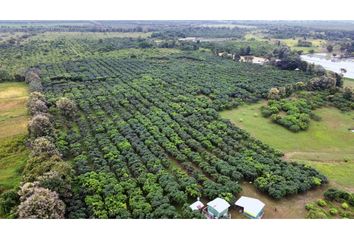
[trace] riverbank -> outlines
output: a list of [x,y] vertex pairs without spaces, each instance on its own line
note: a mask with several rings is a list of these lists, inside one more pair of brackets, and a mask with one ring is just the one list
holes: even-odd
[[342,73],[345,77],[354,79],[354,58],[342,58],[334,57],[325,53],[314,53],[316,54],[311,54],[301,55],[301,59],[309,63],[323,66],[326,70],[329,70],[338,73]]

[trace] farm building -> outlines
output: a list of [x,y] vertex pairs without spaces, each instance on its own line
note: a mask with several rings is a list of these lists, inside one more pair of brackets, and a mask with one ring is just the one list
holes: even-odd
[[199,199],[198,200],[189,206],[193,211],[199,210],[199,211],[203,209],[204,205]]
[[264,211],[265,204],[259,200],[254,198],[247,197],[241,196],[242,197],[235,202],[236,207],[240,208],[241,211],[247,216],[251,218],[256,219],[262,218]]
[[228,217],[228,210],[230,206],[230,205],[228,202],[221,198],[217,198],[207,203],[208,209],[207,207],[207,212],[210,217],[215,218],[219,218]]

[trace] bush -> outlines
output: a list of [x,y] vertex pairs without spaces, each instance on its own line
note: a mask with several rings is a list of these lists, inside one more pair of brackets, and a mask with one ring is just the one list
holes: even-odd
[[317,201],[317,203],[320,207],[324,207],[327,206],[327,202],[325,200],[321,199]]
[[329,211],[330,214],[333,215],[333,216],[338,214],[338,210],[335,208],[331,208]]
[[280,91],[276,88],[271,88],[268,93],[268,94],[267,98],[270,99],[274,99],[272,100],[276,99],[280,99]]
[[315,205],[311,203],[309,203],[305,205],[305,209],[309,211],[315,209]]
[[328,218],[325,212],[321,209],[313,209],[309,211],[306,217],[306,218],[313,219],[326,219]]
[[341,190],[330,188],[332,189],[328,189],[324,194],[324,195],[326,199],[331,201],[336,200],[334,201],[341,202],[345,201],[347,202],[351,205],[354,206],[354,194],[349,193]]
[[348,209],[349,207],[348,203],[344,202],[341,204],[341,207],[344,209]]
[[0,69],[0,82],[6,81],[13,80],[13,77],[7,72],[9,71],[3,70],[5,69]]
[[0,196],[0,216],[5,216],[9,215],[14,208],[15,207],[20,204],[20,198],[16,191],[14,190],[10,190],[3,192]]

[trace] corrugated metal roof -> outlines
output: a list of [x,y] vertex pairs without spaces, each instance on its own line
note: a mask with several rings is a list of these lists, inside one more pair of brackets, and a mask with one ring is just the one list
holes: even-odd
[[250,215],[255,217],[261,212],[265,205],[263,202],[257,199],[243,196],[241,196],[241,198],[236,201],[235,204],[236,205],[244,208],[244,212],[248,213]]
[[208,206],[210,206],[220,213],[221,212],[230,207],[230,204],[228,202],[221,198],[217,198],[212,201],[207,203]]

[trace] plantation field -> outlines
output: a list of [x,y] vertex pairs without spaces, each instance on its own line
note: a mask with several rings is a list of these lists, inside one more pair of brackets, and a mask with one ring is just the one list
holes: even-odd
[[[200,52],[184,53],[177,52],[161,58],[134,59],[130,58],[104,58],[40,65],[43,87],[48,102],[53,103],[64,96],[76,102],[80,113],[75,121],[55,117],[56,134],[61,137],[55,140],[64,158],[72,161],[77,177],[74,185],[76,200],[68,203],[69,217],[79,216],[100,218],[115,217],[125,217],[140,218],[181,217],[180,209],[193,201],[198,196],[210,200],[220,195],[231,202],[236,197],[241,189],[239,180],[254,181],[266,173],[278,171],[271,188],[263,190],[275,199],[311,189],[327,179],[315,171],[302,165],[290,164],[280,160],[277,152],[260,142],[249,137],[248,133],[221,119],[217,111],[237,106],[242,102],[255,101],[263,97],[271,86],[281,86],[288,83],[309,79],[311,76],[296,71],[280,71],[273,67],[228,61],[207,53]],[[114,184],[121,186],[113,193],[101,192],[100,184],[107,185]],[[117,210],[108,204],[112,194],[117,200]],[[287,174],[293,174],[292,178],[285,179],[281,169],[286,169]],[[91,181],[97,181],[98,185],[91,187]],[[56,111],[52,103],[52,113]],[[297,183],[291,179],[299,179]]]
[[221,113],[222,117],[232,120],[236,125],[248,131],[253,136],[265,143],[285,153],[285,160],[302,162],[314,167],[327,176],[335,183],[348,189],[354,189],[354,184],[351,172],[354,172],[354,134],[347,130],[353,127],[353,120],[354,116],[353,112],[343,113],[336,109],[332,108],[321,108],[314,111],[323,119],[319,122],[311,121],[309,129],[303,132],[294,133],[280,126],[273,123],[268,119],[262,117],[260,113],[259,108],[266,103],[263,102],[252,105],[246,105],[230,111],[225,111]]
[[64,32],[66,33],[60,32],[44,32],[46,33],[39,34],[32,38],[34,40],[39,40],[44,39],[48,41],[53,41],[59,39],[87,39],[96,40],[108,38],[146,38],[151,36],[151,33],[147,32]]
[[28,150],[24,143],[27,133],[27,123],[28,119],[27,114],[26,103],[28,95],[27,85],[24,83],[0,83],[0,193],[4,190],[13,188],[18,186],[20,182],[22,170],[28,157]]
[[151,35],[151,33],[135,32],[112,32],[104,33],[82,32],[45,32],[30,37],[24,40],[19,44],[4,44],[4,48],[0,48],[0,66],[13,75],[22,75],[27,68],[42,63],[51,64],[66,61],[72,61],[88,57],[92,58],[115,57],[132,57],[136,58],[155,57],[155,56],[162,57],[172,53],[180,52],[177,48],[152,48],[148,44],[149,48],[144,49],[139,46],[146,41],[145,39]]
[[[312,121],[307,131],[293,133],[261,116],[260,108],[271,93],[275,97],[296,96],[315,100],[319,107],[329,102],[340,109],[351,110],[352,95],[335,87],[339,80],[329,75],[319,77],[319,72],[299,60],[299,55],[282,44],[275,44],[275,36],[288,38],[283,42],[296,49],[297,37],[292,41],[292,31],[298,31],[289,27],[282,36],[280,28],[229,24],[216,26],[211,22],[195,26],[188,22],[145,22],[140,23],[105,21],[89,21],[81,23],[59,22],[22,27],[21,22],[0,30],[0,81],[12,81],[0,84],[0,192],[11,190],[0,196],[0,214],[10,217],[14,209],[19,206],[15,217],[62,218],[201,218],[200,214],[190,211],[189,205],[199,198],[205,203],[219,196],[232,204],[242,195],[257,197],[266,203],[266,218],[302,218],[306,216],[305,204],[321,197],[324,190],[331,185],[353,190],[354,186],[352,175],[354,168],[353,135],[348,129],[353,127],[354,112],[343,113],[333,108],[318,108],[314,111],[322,120]],[[279,115],[285,115],[286,106],[304,122],[310,118],[310,110],[301,104],[283,104],[278,111]],[[237,61],[245,56],[267,57],[270,61],[263,65]],[[314,49],[320,49],[325,42],[312,40]],[[47,204],[33,205],[38,197],[44,197]],[[344,86],[352,86],[352,80],[344,79]],[[295,125],[297,119],[289,117],[285,120]],[[10,197],[18,202],[11,204]],[[232,213],[234,219],[241,216]]]

